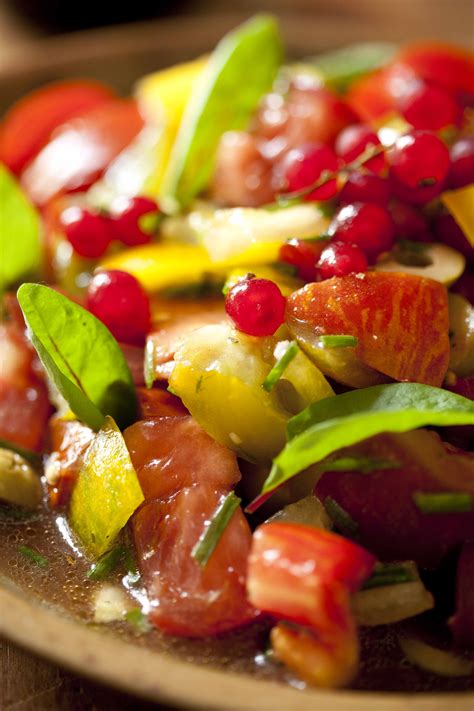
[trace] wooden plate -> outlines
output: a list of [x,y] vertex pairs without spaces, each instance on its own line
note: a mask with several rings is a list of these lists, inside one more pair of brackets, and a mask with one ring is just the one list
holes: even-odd
[[[0,634],[25,648],[75,672],[144,698],[202,709],[269,710],[290,709],[294,711],[438,711],[474,711],[474,694],[416,694],[350,692],[299,691],[284,685],[187,663],[168,654],[149,650],[124,641],[108,631],[98,632],[15,588],[14,581],[0,578]],[[204,18],[172,18],[124,27],[97,30],[39,41],[0,53],[0,113],[13,101],[32,88],[45,82],[70,76],[91,76],[110,82],[125,93],[140,75],[206,51],[230,28],[242,20],[243,15],[227,14]],[[300,56],[355,41],[372,39],[398,41],[434,33],[418,13],[432,4],[421,0],[406,4],[408,14],[402,12],[388,21],[387,14],[374,13],[375,3],[361,0],[355,15],[284,16],[281,23],[290,55]],[[432,14],[427,22],[437,21],[444,39],[452,40],[457,36],[466,45],[470,43],[469,30],[447,3],[445,19]]]

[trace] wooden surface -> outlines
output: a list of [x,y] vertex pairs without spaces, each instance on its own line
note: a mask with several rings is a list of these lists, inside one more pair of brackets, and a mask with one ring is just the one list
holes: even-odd
[[[127,86],[142,71],[150,71],[156,58],[157,66],[163,65],[165,53],[171,62],[182,54],[187,35],[190,39],[188,57],[206,48],[235,21],[232,15],[209,22],[202,29],[188,17],[182,26],[178,53],[173,52],[173,35],[168,29],[179,27],[173,19],[159,24],[149,23],[134,25],[128,30],[122,27],[77,34],[70,39],[60,37],[42,38],[43,32],[5,6],[0,0],[0,95],[3,87],[4,105],[31,86],[63,72],[84,72],[104,52],[109,53],[109,59],[100,64],[106,70],[129,45],[132,59],[127,61],[125,73],[121,71],[121,78]],[[314,27],[314,49],[322,48],[357,39],[402,39],[417,36],[434,36],[449,40],[458,40],[472,47],[474,18],[474,2],[470,0],[364,0],[269,0],[261,2],[242,0],[237,5],[241,13],[251,14],[255,9],[273,9],[286,14],[290,11],[309,18],[302,44],[310,47]],[[5,641],[0,641],[0,711],[115,711],[168,709],[172,707],[142,702],[80,678],[32,655]],[[234,2],[230,7],[218,0],[197,1],[186,4],[186,10],[201,13],[212,13],[225,7],[235,10]],[[161,52],[149,50],[148,59],[146,49],[157,43],[157,38],[161,38]],[[297,37],[298,27],[286,24],[287,30]],[[28,73],[28,67],[35,67],[36,73]]]

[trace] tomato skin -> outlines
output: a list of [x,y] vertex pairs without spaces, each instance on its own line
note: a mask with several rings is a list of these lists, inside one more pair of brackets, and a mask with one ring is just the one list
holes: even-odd
[[139,406],[140,419],[146,419],[160,417],[181,417],[189,414],[188,410],[184,406],[180,399],[162,387],[153,387],[151,390],[144,387],[137,387],[137,394]]
[[54,415],[49,421],[48,432],[50,454],[45,468],[46,478],[48,482],[50,503],[54,507],[67,507],[76,479],[82,464],[84,455],[93,439],[95,434],[91,428],[77,420],[70,420]]
[[416,75],[410,67],[401,63],[394,63],[376,72],[362,77],[351,86],[346,97],[347,104],[365,121],[371,123],[396,110],[398,106],[398,101],[409,91],[409,87],[416,81]]
[[113,99],[115,94],[109,87],[92,80],[75,80],[50,84],[30,93],[14,104],[6,115],[0,128],[0,158],[14,174],[19,175],[27,164],[31,161],[46,143],[54,130],[60,125],[69,120]]
[[474,596],[472,592],[474,585],[474,543],[466,543],[463,547],[458,562],[456,580],[456,612],[449,622],[456,643],[463,647],[474,647]]
[[180,636],[197,637],[218,634],[246,624],[255,617],[255,612],[247,602],[245,594],[245,572],[251,541],[250,529],[241,509],[237,509],[206,566],[202,567],[191,557],[191,553],[205,526],[224,496],[230,491],[240,478],[235,455],[212,439],[189,417],[166,417],[141,421],[128,428],[124,436],[145,496],[145,502],[133,517],[132,526],[140,567],[151,603],[151,620],[160,630]]
[[57,128],[50,140],[42,149],[22,174],[21,179],[23,186],[30,197],[37,205],[42,206],[60,194],[86,189],[99,178],[112,160],[127,146],[143,127],[143,120],[140,115],[135,101],[131,99],[115,99],[70,120]]
[[250,602],[256,607],[281,619],[304,626],[300,628],[290,628],[280,623],[271,631],[271,641],[275,655],[308,683],[331,688],[343,686],[350,682],[357,670],[358,656],[357,631],[350,605],[350,596],[370,574],[376,559],[366,550],[334,533],[299,524],[269,523],[259,527],[254,534],[248,568],[247,589]]

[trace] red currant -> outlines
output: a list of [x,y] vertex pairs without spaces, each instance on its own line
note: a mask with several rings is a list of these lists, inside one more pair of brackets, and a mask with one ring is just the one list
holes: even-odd
[[437,240],[447,245],[460,252],[465,256],[467,261],[474,264],[474,248],[469,242],[461,228],[449,213],[441,213],[436,218],[434,222],[434,230]]
[[319,259],[322,252],[327,243],[326,240],[311,241],[298,239],[291,239],[280,247],[279,254],[279,261],[295,266],[299,277],[306,282],[312,282],[316,280],[317,276],[316,264]]
[[401,239],[414,241],[427,242],[432,242],[432,237],[430,233],[427,219],[416,207],[399,201],[393,201],[389,209],[395,226],[396,236]]
[[66,237],[73,247],[75,252],[81,256],[90,259],[98,259],[104,254],[112,240],[112,232],[108,218],[78,206],[72,206],[65,209],[61,214],[60,221]]
[[[290,193],[299,191],[309,187],[327,172],[335,172],[338,167],[338,161],[336,155],[328,146],[318,143],[311,143],[292,150],[286,155],[276,172],[283,172],[284,191]],[[337,181],[334,178],[305,196],[305,200],[326,200],[335,196],[337,192]]]
[[[337,155],[341,157],[345,163],[350,163],[357,159],[369,146],[377,147],[381,145],[377,135],[370,127],[363,124],[354,124],[343,129],[336,139],[335,148]],[[379,174],[384,171],[385,165],[385,159],[383,154],[379,154],[365,163],[364,166],[369,170],[375,173]]]
[[354,171],[349,176],[340,193],[339,199],[341,203],[346,204],[357,202],[369,202],[378,204],[383,206],[387,205],[391,196],[390,185],[389,181],[371,173],[359,171]]
[[361,273],[367,271],[368,265],[367,259],[363,251],[357,245],[335,241],[328,245],[322,252],[318,265],[319,272],[322,279],[326,279],[337,276],[338,277],[347,275],[353,273]]
[[413,204],[420,204],[430,201],[440,193],[448,173],[450,162],[449,151],[443,142],[435,134],[425,131],[415,131],[411,133],[400,137],[388,154],[388,158],[390,165],[390,176],[394,192],[400,199]]
[[141,196],[135,197],[120,197],[115,200],[112,206],[112,213],[114,220],[114,230],[117,237],[124,244],[130,246],[145,244],[151,241],[153,230],[147,230],[142,227],[140,218],[147,214],[151,217],[156,217],[160,214],[158,206],[156,202],[149,198]]
[[373,203],[354,203],[341,208],[334,218],[329,227],[328,232],[335,240],[356,245],[366,254],[370,261],[374,261],[379,254],[392,248],[395,235],[395,228],[390,214],[386,208]]
[[149,298],[135,277],[125,272],[114,270],[96,272],[89,285],[86,306],[91,312],[106,325],[116,339],[120,342],[136,345],[143,345],[146,336],[151,327]]
[[258,278],[243,279],[228,291],[225,304],[226,311],[238,330],[253,336],[272,336],[283,322],[286,301],[277,285],[270,280]]
[[451,160],[451,165],[448,177],[448,183],[450,188],[458,188],[463,187],[474,182],[474,135],[468,135],[458,140],[452,145],[450,154]]
[[459,126],[462,119],[462,108],[449,92],[441,87],[421,81],[419,81],[412,85],[412,90],[401,100],[400,105],[401,112],[407,121],[416,129],[423,129],[437,131],[450,125]]

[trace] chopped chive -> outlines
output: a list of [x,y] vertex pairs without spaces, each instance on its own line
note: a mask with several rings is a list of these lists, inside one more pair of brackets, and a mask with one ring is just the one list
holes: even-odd
[[270,392],[282,376],[284,372],[293,359],[295,358],[299,351],[299,347],[296,341],[291,341],[288,345],[283,355],[278,360],[266,377],[262,384],[263,389]]
[[427,178],[423,178],[418,181],[418,186],[421,187],[428,187],[432,186],[436,184],[436,178],[432,177],[425,177]]
[[138,632],[142,634],[150,632],[152,628],[147,615],[143,613],[141,609],[137,607],[127,612],[125,616],[126,621],[135,628]]
[[21,555],[28,559],[39,567],[46,568],[49,566],[49,562],[47,558],[42,555],[37,551],[29,547],[24,545],[20,545],[18,549]]
[[358,471],[365,474],[375,471],[400,468],[400,463],[394,460],[372,457],[342,457],[340,458],[324,462],[319,467],[324,471]]
[[148,339],[146,343],[144,358],[144,376],[146,387],[147,389],[151,389],[153,385],[155,378],[155,366],[154,353],[155,349],[153,340]]
[[343,534],[349,537],[354,537],[359,532],[359,524],[331,497],[326,497],[324,501],[324,507],[331,520],[337,529]]
[[234,492],[230,492],[221,502],[215,511],[210,521],[204,530],[193,549],[191,554],[192,558],[198,562],[200,566],[205,567],[216,547],[224,531],[241,502],[240,498],[236,496]]
[[323,335],[318,338],[316,342],[316,346],[323,349],[330,348],[335,348],[356,347],[358,344],[358,338],[351,335]]
[[399,584],[416,581],[417,577],[413,569],[406,565],[395,563],[389,563],[387,564],[378,564],[375,568],[373,573],[370,578],[366,581],[362,588],[366,590],[389,585]]
[[89,579],[95,581],[101,580],[107,577],[113,573],[125,559],[128,550],[123,546],[117,546],[106,553],[95,563],[94,563],[86,574]]
[[139,217],[138,221],[138,225],[141,230],[147,234],[152,235],[156,234],[164,216],[161,212],[157,211],[152,211],[144,214]]
[[292,277],[296,277],[298,274],[298,270],[296,266],[285,262],[274,262],[270,265],[273,269],[286,276]]
[[472,511],[474,508],[474,497],[466,492],[449,492],[429,493],[418,491],[413,494],[413,500],[420,511],[427,514],[446,513],[459,513]]

